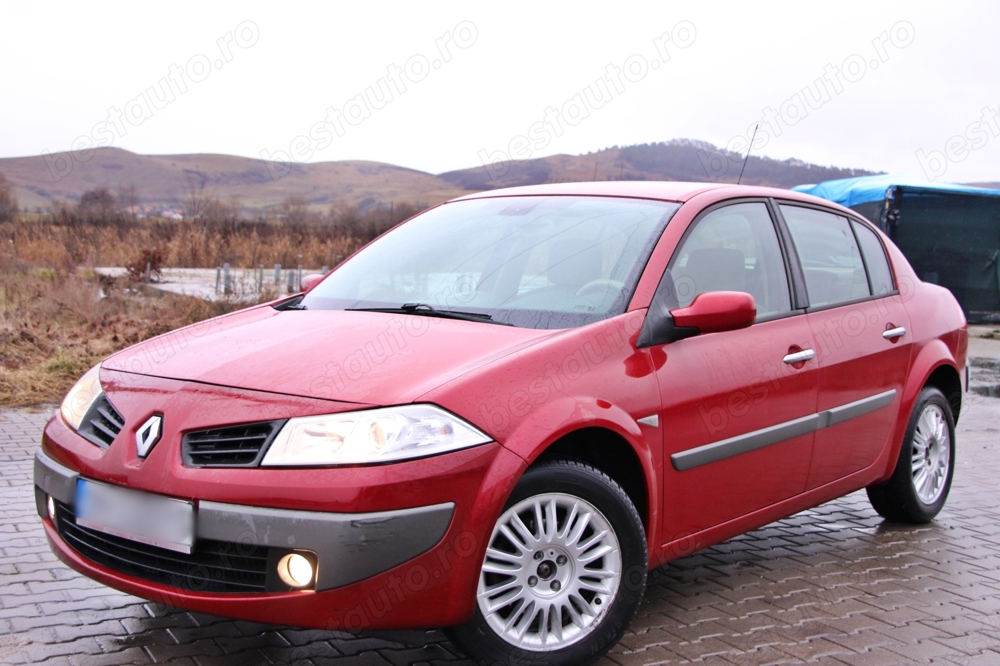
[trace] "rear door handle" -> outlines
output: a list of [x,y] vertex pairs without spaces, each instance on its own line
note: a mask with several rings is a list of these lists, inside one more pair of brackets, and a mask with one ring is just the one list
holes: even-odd
[[883,338],[888,339],[893,339],[901,337],[905,335],[906,331],[905,327],[897,327],[884,331],[882,334]]
[[788,354],[782,358],[785,364],[793,364],[811,360],[815,358],[815,352],[811,349],[807,349],[797,352]]

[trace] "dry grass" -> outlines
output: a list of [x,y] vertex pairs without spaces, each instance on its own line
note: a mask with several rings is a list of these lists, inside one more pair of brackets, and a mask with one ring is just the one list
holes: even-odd
[[226,262],[236,267],[255,267],[259,264],[293,266],[299,263],[312,267],[332,266],[364,244],[375,234],[350,232],[322,226],[288,225],[266,222],[239,222],[223,225],[194,224],[189,222],[155,221],[106,225],[60,223],[47,218],[0,224],[0,252],[25,263],[69,269],[74,266],[123,266],[134,260],[142,250],[159,250],[164,258],[164,265],[172,267],[212,268]]
[[93,266],[138,266],[141,270],[150,256],[162,257],[164,267],[212,268],[226,262],[235,267],[255,267],[260,264],[310,267],[333,266],[375,236],[416,211],[412,207],[396,206],[392,220],[383,210],[360,214],[354,209],[338,209],[323,217],[304,212],[299,220],[246,221],[233,217],[191,221],[138,220],[113,212],[98,220],[68,208],[44,215],[24,215],[18,220],[0,224],[0,406],[23,406],[60,401],[73,382],[93,365],[111,353],[160,333],[249,305],[246,299],[210,303],[191,297],[169,295],[158,298],[139,295],[127,279],[117,281],[96,277]]
[[175,328],[244,307],[247,303],[209,302],[186,296],[147,297],[135,295],[127,282],[99,279],[90,270],[40,268],[8,257],[0,261],[0,406],[15,407],[60,401],[71,386],[84,372],[107,355],[132,344]]

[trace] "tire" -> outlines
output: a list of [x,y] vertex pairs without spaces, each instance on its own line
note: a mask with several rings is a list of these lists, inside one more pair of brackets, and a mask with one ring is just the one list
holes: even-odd
[[633,619],[644,594],[648,559],[644,527],[632,502],[619,485],[608,476],[585,463],[558,459],[533,466],[520,479],[493,529],[479,581],[475,614],[470,622],[447,632],[478,663],[527,666],[535,664],[577,666],[591,663],[605,654],[620,638]]
[[893,475],[888,481],[867,488],[868,497],[875,510],[888,521],[918,524],[931,521],[942,509],[949,493],[955,466],[955,427],[951,405],[939,389],[925,386],[918,397],[911,416]]

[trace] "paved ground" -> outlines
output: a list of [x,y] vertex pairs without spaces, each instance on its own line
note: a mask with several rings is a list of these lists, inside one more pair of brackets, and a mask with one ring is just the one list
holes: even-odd
[[[602,665],[697,663],[741,665],[814,662],[836,664],[1000,664],[1000,471],[1000,400],[971,394],[959,430],[959,465],[948,506],[933,524],[916,528],[885,525],[870,508],[863,493],[857,493],[674,562],[654,572],[638,619]],[[158,606],[106,588],[72,572],[50,554],[35,513],[31,488],[31,460],[48,412],[0,411],[0,663],[95,664],[163,663],[192,665],[349,664],[468,664],[459,651],[438,632],[383,633],[363,636],[282,628],[227,620]]]

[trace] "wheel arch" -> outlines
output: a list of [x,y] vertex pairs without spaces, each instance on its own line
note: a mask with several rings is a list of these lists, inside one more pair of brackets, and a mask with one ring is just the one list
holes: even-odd
[[961,376],[955,367],[946,363],[942,363],[933,369],[925,382],[923,387],[935,387],[941,391],[951,406],[955,423],[957,424],[962,406],[963,390]]
[[[954,409],[956,400],[960,410],[962,397],[961,390],[961,381],[957,363],[949,347],[939,339],[934,339],[919,350],[912,362],[910,372],[905,385],[898,416],[891,440],[891,447],[883,459],[885,466],[881,475],[875,482],[882,482],[890,478],[895,468],[912,411],[921,391],[927,386],[933,386],[942,391]],[[957,410],[954,414],[957,423]],[[957,394],[955,391],[957,381]]]
[[619,484],[635,505],[648,536],[650,535],[651,495],[647,486],[647,473],[634,448],[624,437],[610,429],[597,426],[587,426],[565,433],[540,452],[532,462],[532,466],[555,459],[567,459],[585,463],[606,474]]

